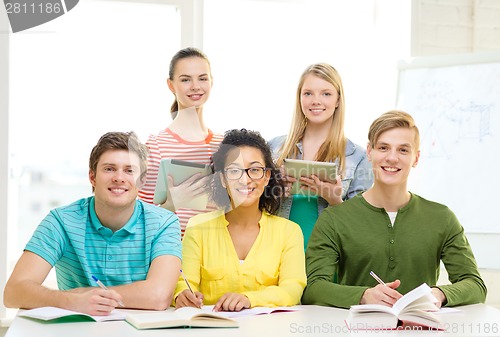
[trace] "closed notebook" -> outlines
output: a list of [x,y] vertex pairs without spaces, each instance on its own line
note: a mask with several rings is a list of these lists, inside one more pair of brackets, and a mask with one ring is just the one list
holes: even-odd
[[440,324],[441,320],[435,313],[439,310],[435,304],[438,300],[432,295],[431,288],[425,283],[406,294],[402,297],[391,307],[375,304],[354,305],[350,307],[346,323],[350,330],[371,330],[394,329],[406,326],[419,326],[431,329],[442,330]]
[[239,326],[236,321],[219,313],[192,307],[184,307],[174,310],[169,310],[158,312],[138,313],[128,314],[126,317],[126,321],[136,328],[139,329],[176,328],[196,327],[199,328],[236,328]]
[[64,309],[55,307],[42,307],[33,309],[20,312],[17,316],[23,317],[27,317],[47,321],[59,322],[82,321],[93,321],[98,322],[118,320],[124,320],[126,315],[125,313],[116,310],[112,311],[109,315],[103,316],[93,316],[83,313]]

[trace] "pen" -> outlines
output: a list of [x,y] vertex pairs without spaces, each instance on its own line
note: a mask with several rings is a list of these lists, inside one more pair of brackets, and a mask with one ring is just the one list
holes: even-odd
[[[96,282],[99,287],[105,290],[109,290],[108,289],[97,277],[93,276],[92,277],[95,282]],[[118,301],[119,306],[124,307],[125,307],[125,306],[122,301]]]
[[194,295],[194,293],[191,287],[190,286],[189,281],[188,283],[187,279],[184,274],[181,268],[180,271],[180,272],[183,278],[191,293]]
[[370,271],[370,275],[380,284],[386,286],[386,283],[372,271]]
[[[180,269],[180,272],[189,290],[195,298],[198,298],[194,293],[187,279],[184,274],[182,269]],[[199,306],[201,309],[202,301],[201,304]]]

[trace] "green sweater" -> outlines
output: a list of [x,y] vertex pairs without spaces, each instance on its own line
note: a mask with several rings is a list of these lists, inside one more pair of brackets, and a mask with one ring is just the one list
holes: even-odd
[[[435,286],[439,276],[441,259],[447,271],[452,284],[439,286],[447,298],[446,306],[453,306],[484,302],[486,295],[486,287],[478,271],[475,259],[462,227],[453,212],[445,206],[422,198],[412,193],[409,204],[399,210],[393,227],[385,209],[373,207],[360,194],[339,205],[327,208],[319,217],[310,238],[306,253],[307,285],[302,298],[302,303],[348,308],[352,305],[358,304],[365,290],[378,284],[369,274],[372,270],[386,282],[401,280],[401,284],[397,290],[404,294],[423,283]],[[331,282],[338,271],[338,284]]]

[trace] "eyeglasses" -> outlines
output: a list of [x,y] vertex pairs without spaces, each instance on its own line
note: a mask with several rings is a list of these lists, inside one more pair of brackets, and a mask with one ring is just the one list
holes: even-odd
[[238,168],[229,168],[224,170],[225,175],[228,180],[238,180],[243,176],[243,172],[247,172],[246,173],[250,179],[255,180],[263,179],[265,172],[269,169],[265,167],[251,167],[246,169]]

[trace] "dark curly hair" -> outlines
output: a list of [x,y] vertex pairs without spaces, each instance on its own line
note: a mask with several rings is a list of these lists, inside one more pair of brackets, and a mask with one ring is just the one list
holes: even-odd
[[265,166],[271,171],[269,182],[259,200],[259,210],[264,210],[271,214],[276,214],[280,206],[284,191],[284,186],[279,169],[274,164],[269,146],[265,139],[261,136],[259,132],[242,129],[233,129],[226,132],[223,140],[218,150],[211,158],[211,167],[214,174],[212,184],[212,199],[219,207],[229,207],[229,196],[221,181],[221,175],[224,171],[227,158],[236,147],[242,147],[246,146],[255,148],[261,151],[265,162]]

